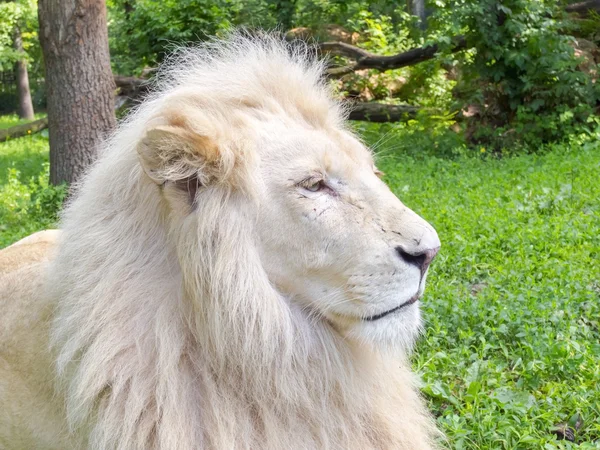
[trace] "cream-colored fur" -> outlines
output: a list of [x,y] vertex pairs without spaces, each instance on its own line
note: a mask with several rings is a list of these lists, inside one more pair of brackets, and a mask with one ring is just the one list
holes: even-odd
[[49,259],[59,234],[59,230],[46,230],[35,233],[0,251],[0,277],[5,273],[11,272],[20,268],[24,265],[28,265]]
[[422,294],[426,273],[400,256],[400,250],[416,255],[440,246],[435,230],[401,203],[377,177],[371,154],[344,126],[343,113],[321,81],[322,64],[311,60],[303,49],[291,49],[276,38],[237,36],[182,53],[169,64],[156,93],[137,110],[108,143],[65,213],[57,254],[49,264],[26,265],[1,278],[0,405],[0,448],[191,449],[377,449],[422,450],[434,448],[436,432],[418,394],[405,357],[420,326],[417,296]]

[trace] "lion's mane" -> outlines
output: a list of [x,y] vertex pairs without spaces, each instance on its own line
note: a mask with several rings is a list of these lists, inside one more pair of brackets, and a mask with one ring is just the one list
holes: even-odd
[[[159,189],[142,170],[137,149],[152,118],[166,113],[174,106],[193,107],[194,98],[202,98],[205,119],[221,133],[232,133],[225,121],[233,115],[244,118],[235,105],[250,104],[264,115],[280,115],[282,120],[343,121],[339,106],[331,100],[321,79],[322,64],[311,59],[305,48],[289,46],[272,37],[248,38],[237,34],[224,42],[215,42],[181,53],[163,73],[158,88],[119,129],[102,150],[99,161],[87,175],[64,216],[63,233],[57,257],[51,265],[48,289],[58,305],[52,332],[52,346],[56,354],[58,387],[65,397],[69,428],[86,439],[91,448],[146,449],[367,449],[371,448],[430,449],[433,431],[404,360],[348,344],[326,323],[297,309],[272,286],[262,266],[253,239],[253,191],[220,184],[201,190],[194,214],[170,210]],[[221,165],[239,166],[240,155],[224,156]],[[249,169],[241,172],[242,183],[256,175]],[[173,222],[168,216],[179,214],[182,220]]]

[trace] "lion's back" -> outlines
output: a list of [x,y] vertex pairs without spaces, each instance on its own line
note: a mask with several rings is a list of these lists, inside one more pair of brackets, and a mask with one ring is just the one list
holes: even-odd
[[60,230],[44,230],[26,237],[4,249],[0,250],[0,277],[11,272],[14,272],[25,266],[37,263],[43,261],[47,261],[51,258],[53,251],[56,246],[58,238],[60,234]]
[[55,307],[43,293],[47,268],[56,243],[57,232],[41,232],[28,237],[0,251],[0,347],[0,404],[5,406],[0,409],[0,448],[46,448],[67,448],[61,438],[61,430],[65,429],[64,414],[57,414],[61,409],[54,392],[53,383],[54,376],[52,358],[49,349],[49,329]]

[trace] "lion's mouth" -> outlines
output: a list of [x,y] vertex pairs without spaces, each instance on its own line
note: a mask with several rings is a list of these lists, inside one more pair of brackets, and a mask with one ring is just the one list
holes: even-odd
[[389,310],[375,315],[363,318],[363,320],[368,321],[375,321],[380,319],[388,315],[398,311],[404,308],[413,304],[418,300],[420,296],[420,292],[418,292],[408,300],[400,305]]

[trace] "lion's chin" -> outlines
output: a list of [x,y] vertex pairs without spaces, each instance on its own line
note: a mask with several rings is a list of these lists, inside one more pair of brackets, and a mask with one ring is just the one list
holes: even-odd
[[375,320],[358,320],[343,324],[340,330],[344,337],[350,341],[356,342],[362,345],[367,345],[378,350],[407,353],[411,351],[415,341],[421,330],[421,317],[417,299],[412,299],[406,305],[380,317]]
[[418,301],[421,294],[417,293],[410,298],[410,299],[399,305],[395,307],[380,313],[370,316],[362,318],[364,321],[371,322],[377,321],[396,313],[413,305]]

